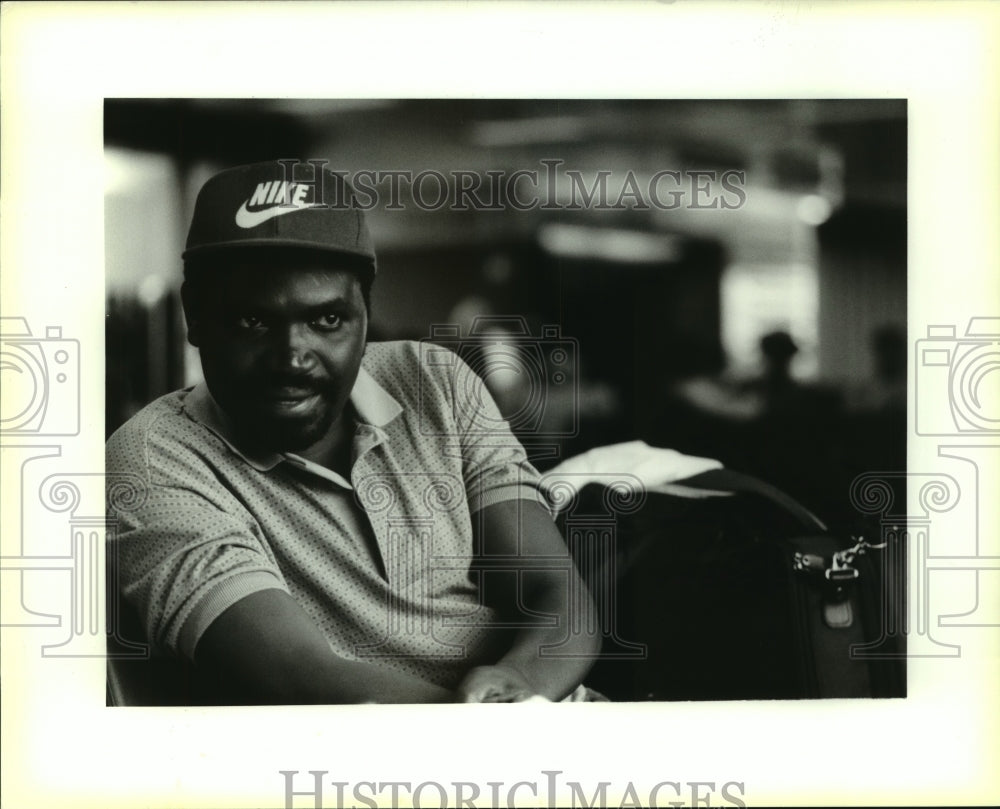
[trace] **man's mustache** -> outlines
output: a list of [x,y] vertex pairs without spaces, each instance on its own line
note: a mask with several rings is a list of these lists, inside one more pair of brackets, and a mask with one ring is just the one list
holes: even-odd
[[267,391],[275,391],[288,390],[315,394],[327,392],[331,387],[331,381],[328,377],[307,372],[300,373],[288,372],[279,372],[264,375],[258,378],[254,386]]

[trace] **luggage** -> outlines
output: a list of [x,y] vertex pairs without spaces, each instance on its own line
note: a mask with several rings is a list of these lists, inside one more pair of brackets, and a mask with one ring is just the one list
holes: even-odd
[[786,494],[754,478],[727,470],[714,470],[677,482],[690,489],[705,489],[734,494],[695,499],[649,490],[640,508],[614,515],[614,549],[595,567],[593,543],[582,542],[588,520],[603,520],[607,538],[608,504],[603,485],[589,484],[581,490],[574,507],[558,517],[575,559],[597,602],[605,636],[604,653],[587,678],[587,684],[614,700],[698,700],[905,697],[905,671],[901,636],[888,638],[896,647],[880,660],[856,655],[859,646],[881,640],[880,650],[886,651],[885,628],[897,626],[903,612],[903,570],[886,569],[882,560],[902,557],[866,541],[832,534],[820,520]]

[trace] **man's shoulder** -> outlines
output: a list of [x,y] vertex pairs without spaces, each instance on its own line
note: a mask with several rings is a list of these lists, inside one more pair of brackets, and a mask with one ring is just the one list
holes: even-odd
[[464,365],[458,354],[444,345],[426,340],[397,340],[368,343],[363,361],[364,368],[381,382],[380,376],[392,376],[401,373],[407,373],[415,377],[419,374],[431,377],[449,377],[454,374],[457,367]]
[[411,340],[399,340],[395,341],[373,342],[368,344],[363,361],[364,367],[379,384],[395,395],[420,383],[422,379],[434,379],[442,375],[442,363],[443,352],[451,353],[431,343]]
[[389,372],[403,368],[416,368],[420,362],[421,343],[413,340],[394,340],[368,343],[363,360],[363,366],[372,374]]
[[187,388],[174,391],[158,398],[149,403],[135,413],[110,436],[108,443],[118,443],[132,437],[153,433],[159,430],[169,429],[171,421],[176,418],[184,418],[183,409],[183,402],[190,390]]
[[400,340],[368,343],[363,363],[365,368],[378,384],[404,407],[418,404],[421,409],[444,407],[450,409],[450,403],[455,394],[455,389],[471,371],[455,351],[442,345],[429,341]]
[[124,468],[133,471],[155,465],[158,457],[164,452],[183,452],[186,448],[193,449],[199,443],[199,427],[184,411],[184,401],[191,389],[181,389],[158,398],[141,409],[115,431],[106,442],[106,463],[109,471]]

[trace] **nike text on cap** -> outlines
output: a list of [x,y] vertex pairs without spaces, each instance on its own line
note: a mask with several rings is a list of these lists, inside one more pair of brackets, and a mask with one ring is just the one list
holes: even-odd
[[214,250],[260,246],[302,248],[334,252],[364,259],[375,268],[375,252],[353,189],[346,179],[323,167],[323,161],[282,160],[235,167],[221,172],[208,180],[198,195],[183,257]]

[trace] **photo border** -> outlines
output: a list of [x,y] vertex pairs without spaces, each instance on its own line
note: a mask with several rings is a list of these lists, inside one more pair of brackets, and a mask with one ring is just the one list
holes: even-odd
[[[934,325],[965,326],[972,317],[995,317],[985,302],[1000,300],[996,235],[1000,77],[1000,9],[987,3],[637,3],[602,7],[589,3],[485,4],[32,4],[11,2],[2,7],[2,237],[3,316],[25,318],[36,336],[51,326],[78,343],[82,390],[78,434],[15,440],[54,473],[83,477],[71,512],[75,527],[102,515],[104,334],[102,109],[106,97],[660,97],[687,98],[906,97],[909,111],[909,318],[911,347]],[[660,781],[743,782],[746,805],[989,803],[1000,799],[990,764],[997,759],[1000,641],[994,626],[950,628],[963,654],[912,659],[906,700],[755,703],[477,706],[345,706],[233,709],[105,709],[103,659],[99,656],[46,657],[39,653],[39,629],[3,628],[3,800],[16,806],[284,806],[283,770],[329,770],[331,781],[541,781],[544,771],[561,770],[561,779],[647,788]],[[909,472],[952,475],[966,500],[935,517],[930,542],[973,535],[988,557],[996,549],[996,517],[985,508],[998,467],[991,454],[973,471],[945,460],[946,450],[978,444],[967,436],[940,439],[916,434],[910,408]],[[18,459],[3,482],[3,557],[16,556],[25,500],[11,484],[28,467]],[[967,603],[958,562],[940,575],[939,596]],[[913,479],[909,499],[919,502],[922,483]],[[60,583],[67,570],[59,565],[48,575]],[[18,608],[4,592],[4,616]],[[910,405],[921,393],[911,378]]]

